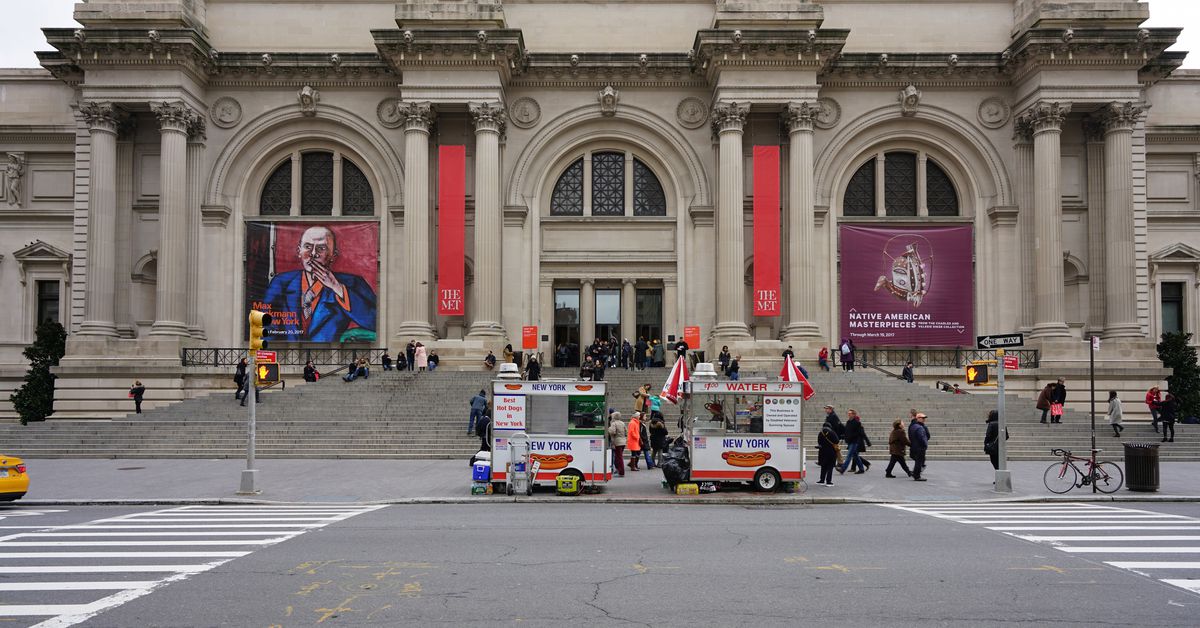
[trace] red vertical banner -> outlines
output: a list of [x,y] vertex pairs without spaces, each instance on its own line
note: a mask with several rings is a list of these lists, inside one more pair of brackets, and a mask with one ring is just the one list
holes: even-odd
[[780,241],[780,155],[778,146],[754,146],[753,154],[753,316],[781,316]]
[[438,271],[437,314],[443,316],[460,316],[465,314],[465,146],[439,146],[439,166]]
[[523,326],[522,331],[522,350],[533,350],[537,349],[538,343],[538,326]]

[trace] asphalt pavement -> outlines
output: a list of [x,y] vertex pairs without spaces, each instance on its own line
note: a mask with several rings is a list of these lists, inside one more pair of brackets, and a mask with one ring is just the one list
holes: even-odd
[[[987,462],[928,460],[927,482],[915,482],[902,476],[887,480],[880,460],[865,474],[834,475],[834,487],[818,486],[810,482],[802,492],[765,494],[734,486],[698,496],[676,496],[663,487],[661,471],[644,469],[610,481],[598,493],[569,497],[556,496],[551,489],[539,489],[533,497],[471,496],[471,473],[466,460],[433,460],[269,459],[257,461],[257,495],[237,495],[245,461],[233,459],[47,459],[26,461],[31,477],[31,489],[21,503],[40,505],[81,503],[160,504],[249,501],[299,503],[411,503],[528,501],[634,503],[716,503],[765,504],[861,502],[880,503],[959,501],[1070,499],[1200,501],[1200,462],[1162,462],[1159,492],[1136,492],[1123,488],[1112,495],[1093,494],[1087,487],[1057,497],[1046,489],[1041,478],[1050,461],[1012,463],[1013,493],[992,492],[993,471]],[[816,468],[809,463],[810,480],[815,481]]]

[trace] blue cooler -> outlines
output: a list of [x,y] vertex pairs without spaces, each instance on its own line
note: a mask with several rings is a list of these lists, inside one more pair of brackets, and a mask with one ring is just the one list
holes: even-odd
[[490,479],[491,466],[489,461],[478,461],[473,467],[473,481],[478,482],[489,482],[491,478]]

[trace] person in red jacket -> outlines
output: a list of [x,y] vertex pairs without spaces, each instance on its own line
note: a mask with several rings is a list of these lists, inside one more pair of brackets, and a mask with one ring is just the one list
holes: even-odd
[[1155,433],[1158,433],[1158,425],[1160,418],[1160,413],[1162,401],[1160,387],[1154,386],[1146,393],[1145,402],[1149,409],[1152,417],[1152,423]]
[[634,412],[628,424],[627,433],[627,448],[631,456],[629,463],[629,469],[632,471],[638,471],[639,460],[641,453],[641,428],[642,412]]

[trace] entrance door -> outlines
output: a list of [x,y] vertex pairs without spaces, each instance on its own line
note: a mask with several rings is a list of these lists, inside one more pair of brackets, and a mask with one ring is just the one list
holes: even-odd
[[565,367],[579,367],[580,336],[579,325],[579,311],[580,291],[576,289],[555,289],[554,294],[555,311],[554,316],[554,366]]
[[620,299],[621,295],[619,289],[596,289],[596,316],[595,339],[600,340],[610,340],[616,337],[618,344],[621,339],[620,318],[621,304]]
[[657,339],[661,342],[665,340],[662,335],[662,289],[637,289],[636,294],[636,336],[643,338],[648,342]]

